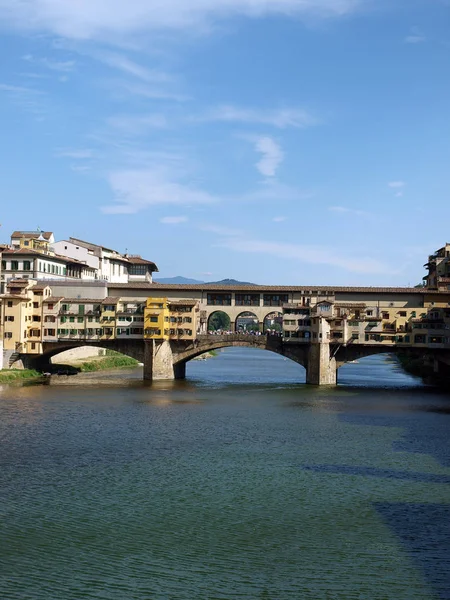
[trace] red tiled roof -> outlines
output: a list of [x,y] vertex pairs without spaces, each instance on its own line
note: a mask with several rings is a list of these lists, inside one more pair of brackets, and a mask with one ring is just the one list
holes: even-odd
[[331,295],[344,292],[352,293],[405,293],[412,294],[439,293],[425,288],[393,287],[359,287],[319,286],[285,286],[263,285],[248,285],[192,284],[172,284],[150,283],[108,283],[108,289],[117,289],[147,289],[150,293],[152,290],[167,291],[202,291],[206,292],[217,291],[231,293],[237,291],[254,291],[262,293],[293,292],[317,291],[319,295]]
[[101,301],[103,305],[104,304],[112,304],[110,305],[117,304],[120,300],[120,298],[114,297],[106,297],[105,299]]
[[53,232],[44,232],[38,231],[34,232],[28,231],[14,231],[11,236],[11,238],[17,238],[36,239],[40,237],[42,234],[42,237],[48,241],[53,234]]
[[126,254],[125,257],[128,260],[130,264],[143,265],[150,265],[154,267],[153,271],[159,272],[157,267],[155,263],[142,258],[141,256],[137,255],[130,255]]

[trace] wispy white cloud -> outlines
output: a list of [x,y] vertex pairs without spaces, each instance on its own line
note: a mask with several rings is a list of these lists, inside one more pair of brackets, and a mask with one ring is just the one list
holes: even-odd
[[186,222],[188,221],[188,217],[184,216],[168,216],[160,219],[161,224],[175,225]]
[[329,211],[339,213],[345,214],[349,214],[361,217],[372,217],[374,216],[371,212],[364,211],[357,209],[352,209],[347,207],[339,206],[330,206],[328,209]]
[[58,157],[65,157],[75,159],[90,159],[94,157],[95,153],[93,149],[87,148],[77,149],[65,148],[61,148],[56,151],[55,155]]
[[395,189],[400,189],[405,187],[406,185],[407,184],[403,181],[392,181],[388,183],[388,185],[389,187]]
[[155,113],[156,114],[138,115],[118,115],[107,119],[108,125],[128,135],[145,135],[149,130],[156,129],[163,129],[167,127],[168,123],[166,118],[163,114]]
[[71,163],[70,168],[71,170],[77,173],[84,173],[89,171],[93,168],[92,167],[88,165],[72,164]]
[[422,43],[426,41],[426,38],[419,28],[415,27],[411,28],[410,34],[404,38],[404,42],[410,44],[417,44]]
[[0,0],[0,21],[9,27],[14,26],[29,30],[42,31],[69,38],[86,40],[93,39],[106,39],[119,42],[123,37],[142,34],[143,32],[169,29],[190,32],[209,30],[211,25],[220,20],[237,16],[245,16],[251,18],[259,18],[272,15],[283,15],[289,17],[306,17],[315,16],[324,18],[345,16],[355,11],[362,5],[362,0],[191,0],[129,0],[125,2],[121,0],[82,0],[61,2],[61,0],[34,0],[22,1]]
[[290,202],[295,203],[310,199],[314,197],[314,192],[306,190],[302,190],[298,188],[281,183],[275,179],[267,179],[251,191],[245,192],[226,198],[226,201],[238,203],[256,203],[269,202],[274,203]]
[[220,236],[239,236],[243,234],[243,231],[238,229],[230,228],[223,226],[211,224],[204,224],[199,227],[200,230],[216,234]]
[[223,105],[205,112],[203,115],[192,117],[193,121],[201,122],[216,121],[267,125],[282,129],[290,127],[295,128],[304,128],[313,126],[318,124],[319,120],[305,109],[297,108],[284,108],[272,110],[267,110],[256,108],[247,108],[228,105]]
[[0,83],[0,91],[9,92],[7,93],[22,95],[42,95],[43,93],[42,91],[27,87],[5,84]]
[[126,56],[122,54],[110,52],[103,52],[94,54],[93,56],[111,68],[116,69],[141,80],[148,83],[166,83],[172,80],[172,76],[165,72],[147,68],[133,61]]
[[284,216],[277,216],[272,219],[273,222],[284,222],[286,219],[286,217]]
[[115,99],[129,100],[130,97],[143,98],[151,100],[172,100],[176,102],[185,102],[190,99],[190,96],[178,92],[172,88],[177,87],[157,82],[151,83],[130,81],[126,78],[105,81],[104,85],[111,93]]
[[362,256],[355,257],[343,256],[334,248],[322,246],[317,246],[301,245],[258,240],[249,240],[237,238],[229,238],[222,241],[219,246],[241,253],[261,254],[296,261],[302,263],[327,265],[340,268],[351,272],[376,274],[374,273],[387,274],[392,272],[389,268],[378,260]]
[[183,181],[179,181],[176,174],[168,172],[163,168],[151,170],[123,170],[110,173],[108,177],[108,182],[115,196],[115,204],[102,207],[102,212],[110,214],[130,214],[139,212],[153,205],[183,205],[190,206],[198,204],[213,204],[217,199],[208,193],[195,187]]
[[263,155],[259,162],[255,165],[261,174],[267,177],[274,177],[279,166],[284,158],[284,154],[279,144],[274,141],[271,137],[266,136],[257,138],[255,145],[255,150]]
[[11,102],[23,110],[33,115],[34,118],[38,121],[43,121],[47,113],[44,103],[45,92],[31,87],[11,85],[10,84],[0,83],[0,93],[5,93],[9,98]]
[[406,185],[407,184],[403,181],[399,180],[400,181],[392,181],[388,183],[388,186],[392,189],[396,191],[395,196],[396,197],[402,197],[404,193],[404,189]]
[[30,54],[27,54],[22,57],[23,60],[30,63],[36,64],[38,65],[54,71],[66,73],[72,72],[76,66],[76,61],[74,60],[56,61],[58,60],[49,59],[45,57],[36,57]]

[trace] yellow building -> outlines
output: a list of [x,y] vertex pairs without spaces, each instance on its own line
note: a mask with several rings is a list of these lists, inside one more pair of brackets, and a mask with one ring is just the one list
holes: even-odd
[[45,284],[37,284],[32,280],[15,280],[7,285],[7,293],[1,296],[1,319],[4,326],[4,350],[31,354],[42,354],[42,340],[43,308],[45,299],[51,296],[51,288]]
[[195,300],[172,300],[165,298],[148,298],[146,304],[144,312],[144,338],[149,339],[172,340],[192,340],[196,338],[199,325],[199,303]]
[[169,340],[169,335],[167,325],[169,321],[169,317],[168,298],[153,298],[151,297],[147,299],[144,310],[144,339],[158,339]]
[[100,318],[101,328],[101,339],[106,340],[110,340],[115,339],[116,335],[116,318],[117,306],[120,299],[118,298],[107,297],[107,298],[103,300],[101,307],[101,314]]

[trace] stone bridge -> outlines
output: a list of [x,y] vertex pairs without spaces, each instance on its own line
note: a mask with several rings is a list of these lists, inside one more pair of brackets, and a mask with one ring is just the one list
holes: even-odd
[[379,344],[367,345],[300,342],[291,340],[287,341],[276,335],[227,334],[229,335],[200,335],[193,341],[163,341],[136,339],[87,342],[89,341],[43,342],[43,355],[20,355],[24,366],[44,371],[48,369],[50,359],[63,351],[83,346],[99,347],[114,350],[131,357],[144,364],[144,379],[149,380],[180,379],[185,378],[187,362],[209,351],[229,347],[243,347],[256,348],[276,353],[292,360],[306,369],[306,383],[317,385],[335,385],[337,381],[337,370],[346,363],[375,354],[400,352],[422,357],[426,354],[430,360],[434,361],[436,372],[442,364],[448,369],[450,362],[449,350],[409,348],[402,346],[388,346]]

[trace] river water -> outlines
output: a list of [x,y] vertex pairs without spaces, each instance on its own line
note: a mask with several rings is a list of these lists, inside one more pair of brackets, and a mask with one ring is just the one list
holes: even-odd
[[227,349],[214,359],[190,362],[186,382],[142,384],[140,370],[56,378],[50,386],[2,387],[0,391],[0,599],[5,600],[273,600],[334,599],[425,600],[450,598],[450,395],[423,386],[381,355],[342,367],[337,389],[304,386],[304,369],[283,358],[260,350]]

